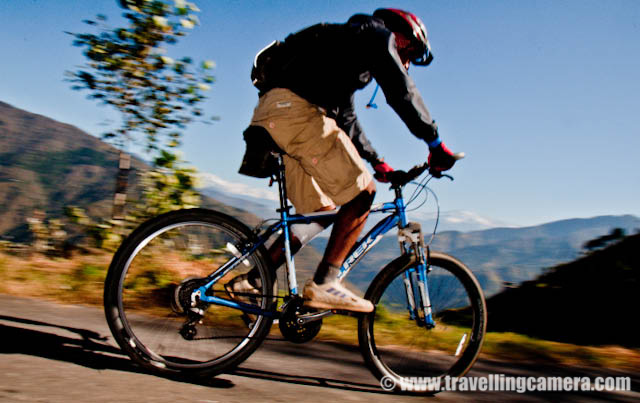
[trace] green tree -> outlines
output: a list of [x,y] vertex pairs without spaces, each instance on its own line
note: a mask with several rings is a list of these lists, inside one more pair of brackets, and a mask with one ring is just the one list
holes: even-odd
[[50,219],[46,221],[44,212],[40,211],[34,211],[32,215],[26,219],[33,237],[32,242],[32,246],[35,252],[44,253],[52,255],[59,255],[62,251],[64,240],[67,234],[63,229],[63,224],[61,220],[57,219]]
[[184,167],[180,159],[176,154],[165,151],[161,151],[159,156],[154,161],[155,168],[142,174],[140,182],[142,193],[141,200],[132,214],[137,221],[161,214],[173,210],[198,207],[200,203],[200,196],[195,187],[195,169]]
[[93,240],[94,246],[102,249],[114,251],[126,235],[143,221],[151,217],[174,210],[185,208],[192,208],[200,205],[200,196],[195,188],[196,184],[194,177],[195,169],[186,167],[176,154],[161,150],[154,162],[154,168],[141,174],[138,182],[140,198],[130,204],[130,209],[121,220],[105,219],[96,220],[88,216],[83,209],[71,206],[66,208],[66,215],[83,228],[85,233]]
[[[113,220],[97,222],[90,219],[81,211],[71,208],[70,215],[78,222],[84,223],[98,246],[114,244],[126,231],[129,224],[138,222],[143,215],[154,215],[173,209],[197,206],[200,198],[193,187],[195,169],[181,167],[177,156],[171,150],[180,145],[183,131],[190,122],[204,119],[200,105],[215,78],[209,73],[215,64],[211,61],[204,61],[196,65],[190,57],[172,58],[167,55],[167,48],[200,23],[196,14],[200,10],[194,3],[183,0],[116,0],[126,11],[122,14],[129,24],[125,27],[108,27],[106,16],[98,15],[95,20],[84,21],[90,26],[97,29],[97,33],[71,33],[75,38],[73,44],[83,49],[87,62],[76,71],[67,73],[73,89],[89,91],[89,97],[118,111],[121,117],[121,126],[102,135],[121,149],[131,141],[139,144],[142,139],[147,152],[155,153],[154,169],[142,176],[142,196],[131,212],[125,212],[124,205],[128,187],[129,158],[122,152],[114,199]],[[118,228],[119,223],[123,223],[124,228]]]
[[[119,112],[122,119],[120,127],[102,135],[120,147],[130,140],[137,140],[140,135],[144,136],[146,149],[151,150],[178,146],[185,126],[204,115],[199,105],[205,99],[204,92],[209,89],[215,78],[208,73],[214,66],[214,62],[206,61],[195,67],[191,57],[174,59],[166,55],[167,46],[175,43],[199,22],[196,14],[199,10],[196,4],[182,0],[169,1],[153,0],[118,0],[119,4],[127,10],[123,14],[129,26],[112,28],[107,25],[105,16],[99,15],[93,20],[84,21],[89,25],[98,29],[98,33],[71,33],[75,39],[73,44],[82,48],[88,61],[76,71],[67,73],[69,80],[74,83],[73,89],[89,91],[89,97],[114,108]],[[159,146],[160,138],[165,141]]]

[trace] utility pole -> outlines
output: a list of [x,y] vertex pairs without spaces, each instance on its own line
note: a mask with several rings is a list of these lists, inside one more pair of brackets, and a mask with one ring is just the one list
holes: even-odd
[[123,151],[120,151],[119,158],[119,169],[116,180],[116,185],[113,203],[112,218],[115,220],[120,220],[124,219],[124,209],[126,201],[126,197],[129,173],[131,165],[131,156]]

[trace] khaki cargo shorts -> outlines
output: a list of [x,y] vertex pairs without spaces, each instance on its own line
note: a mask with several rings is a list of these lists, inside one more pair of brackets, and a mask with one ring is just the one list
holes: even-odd
[[263,95],[255,109],[251,124],[264,127],[271,135],[279,147],[287,153],[284,157],[288,197],[299,214],[309,213],[324,207],[335,205],[340,206],[352,200],[369,185],[373,178],[350,139],[337,125],[334,119],[328,118],[320,108],[308,102],[287,89],[275,88]]

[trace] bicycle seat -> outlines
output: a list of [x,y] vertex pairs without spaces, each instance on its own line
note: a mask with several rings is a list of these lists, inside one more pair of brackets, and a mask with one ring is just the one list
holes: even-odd
[[243,136],[246,143],[246,151],[240,168],[239,173],[249,176],[260,178],[267,178],[276,173],[278,168],[277,157],[272,153],[281,154],[286,154],[275,142],[267,130],[260,126],[251,125],[243,132]]

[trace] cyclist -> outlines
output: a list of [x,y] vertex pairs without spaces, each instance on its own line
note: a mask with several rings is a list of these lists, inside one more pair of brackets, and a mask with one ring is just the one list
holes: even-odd
[[[344,24],[318,24],[288,36],[269,59],[270,67],[263,69],[267,76],[257,86],[260,90],[259,101],[250,124],[266,129],[275,142],[285,153],[284,158],[288,197],[299,214],[340,208],[323,257],[313,277],[304,287],[305,305],[314,308],[372,312],[372,302],[356,296],[338,281],[340,268],[363,228],[376,191],[372,176],[364,164],[363,158],[372,165],[377,180],[387,183],[392,168],[378,155],[365,135],[355,115],[354,92],[365,87],[372,79],[376,79],[388,102],[414,135],[427,143],[430,151],[428,161],[432,169],[443,171],[451,168],[455,162],[453,154],[439,138],[437,127],[408,73],[409,64],[427,66],[433,58],[425,26],[418,17],[407,11],[388,8],[376,10],[373,15],[355,14]],[[316,224],[298,224],[292,226],[292,249],[294,253],[324,227]],[[230,280],[226,287],[232,297],[237,293],[257,293],[257,279],[250,273]],[[281,240],[269,248],[274,270],[284,262]]]

